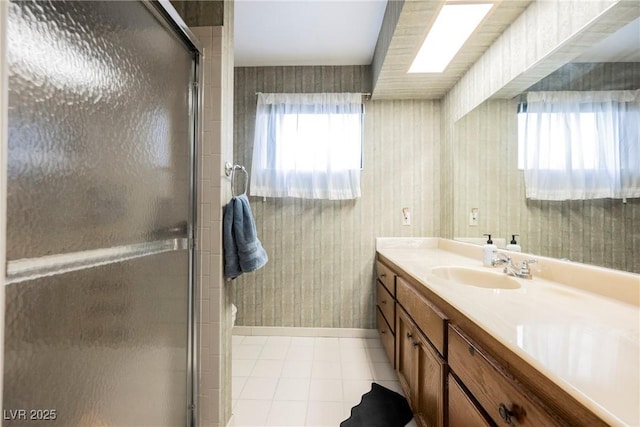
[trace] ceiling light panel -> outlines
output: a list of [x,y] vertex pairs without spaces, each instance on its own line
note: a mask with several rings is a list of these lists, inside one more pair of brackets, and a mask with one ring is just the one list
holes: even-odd
[[447,3],[441,9],[431,29],[427,35],[421,47],[408,72],[413,73],[442,73],[470,36],[493,7],[493,3]]

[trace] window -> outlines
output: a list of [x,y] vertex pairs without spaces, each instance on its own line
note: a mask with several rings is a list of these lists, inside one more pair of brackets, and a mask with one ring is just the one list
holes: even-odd
[[360,197],[360,171],[362,163],[362,127],[363,107],[360,94],[258,94],[250,195],[271,197],[294,197],[320,199],[351,199]]
[[524,171],[527,198],[545,200],[559,200],[640,197],[640,91],[597,91],[593,92],[531,92],[527,94],[526,102],[519,105],[518,118],[518,167]]

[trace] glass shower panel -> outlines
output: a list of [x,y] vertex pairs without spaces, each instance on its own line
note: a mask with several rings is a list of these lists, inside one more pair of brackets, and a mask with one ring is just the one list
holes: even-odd
[[[188,251],[175,251],[95,268],[15,284],[7,287],[5,363],[4,384],[4,425],[91,426],[184,426],[186,421],[186,347],[188,280]],[[8,419],[9,410],[55,410],[55,421],[32,420],[27,411],[27,419]],[[39,412],[42,417],[48,412]]]
[[186,236],[189,205],[189,97],[193,75],[192,54],[140,2],[88,1],[17,1],[10,4],[8,21],[9,101],[8,199],[7,260],[14,260]]
[[167,28],[148,3],[129,1],[25,1],[10,2],[7,27],[9,76],[7,236],[8,282],[6,294],[3,425],[48,425],[71,426],[180,426],[187,424],[193,374],[191,360],[192,254],[189,248],[193,177],[191,133],[194,118],[190,110],[197,54]]

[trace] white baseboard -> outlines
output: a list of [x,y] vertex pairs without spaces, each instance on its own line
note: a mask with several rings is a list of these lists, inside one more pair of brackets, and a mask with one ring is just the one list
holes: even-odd
[[284,336],[307,337],[329,337],[352,338],[378,338],[378,333],[376,329],[344,328],[323,328],[301,327],[280,327],[258,326],[233,326],[232,335],[251,336]]

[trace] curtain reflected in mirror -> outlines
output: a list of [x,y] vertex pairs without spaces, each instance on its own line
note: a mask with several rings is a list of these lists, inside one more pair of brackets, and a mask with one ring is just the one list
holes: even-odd
[[[524,252],[633,272],[640,273],[640,198],[601,198],[590,200],[567,200],[563,201],[533,200],[526,197],[524,172],[518,168],[518,99],[500,99],[488,100],[458,121],[454,130],[453,184],[454,188],[454,236],[479,237],[484,233],[509,240],[512,234],[520,234],[519,242]],[[528,89],[527,92],[546,91],[631,91],[640,89],[640,62],[617,62],[613,63],[569,63]],[[640,173],[640,160],[637,149],[621,153],[627,165]],[[478,227],[469,227],[468,214],[472,208],[479,208]]]

